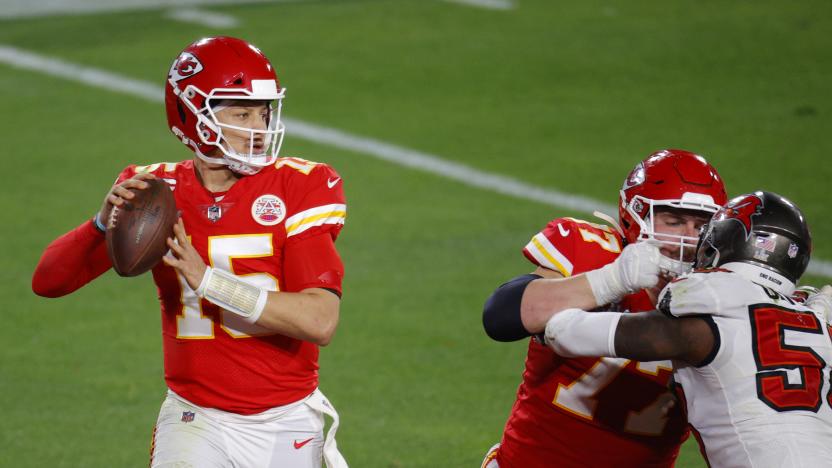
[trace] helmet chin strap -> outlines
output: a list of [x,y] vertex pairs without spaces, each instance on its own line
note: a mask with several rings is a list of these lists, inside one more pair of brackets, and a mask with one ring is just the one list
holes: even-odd
[[196,145],[193,145],[194,151],[199,158],[205,162],[213,164],[218,164],[227,165],[228,161],[224,158],[216,158],[208,156],[201,152]]
[[202,160],[208,163],[225,165],[234,172],[243,175],[253,175],[259,172],[263,167],[249,165],[242,162],[233,160],[229,158],[216,158],[208,156],[201,152],[198,148],[194,147],[195,154]]
[[610,216],[602,212],[598,211],[594,211],[593,214],[596,217],[610,224],[619,234],[623,238],[627,238],[623,230],[617,221]]
[[263,168],[258,166],[252,166],[241,162],[235,161],[228,161],[227,164],[230,170],[236,173],[244,175],[253,175],[258,173]]
[[690,272],[693,267],[693,262],[686,262],[679,260],[673,259],[662,254],[659,261],[659,267],[662,272],[669,276],[674,278]]

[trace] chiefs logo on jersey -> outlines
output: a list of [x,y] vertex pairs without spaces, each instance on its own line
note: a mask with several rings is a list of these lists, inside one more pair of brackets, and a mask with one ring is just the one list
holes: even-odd
[[733,219],[739,222],[743,225],[747,240],[752,232],[753,222],[752,217],[761,214],[764,207],[762,199],[753,193],[744,197],[733,200],[720,210],[714,219],[716,220]]
[[169,74],[169,80],[175,83],[192,76],[202,71],[203,67],[202,63],[192,54],[188,52],[183,52],[178,59],[174,63],[171,68]]

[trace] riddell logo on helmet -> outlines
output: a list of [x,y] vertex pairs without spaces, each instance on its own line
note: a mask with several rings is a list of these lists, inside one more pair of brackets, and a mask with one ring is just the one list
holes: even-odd
[[192,54],[188,52],[183,52],[180,56],[174,63],[171,68],[169,74],[169,80],[175,83],[192,76],[202,71],[203,70],[203,66],[199,60]]
[[746,240],[749,238],[752,231],[753,223],[752,217],[761,214],[764,206],[762,199],[756,195],[748,195],[738,200],[734,200],[722,209],[716,219],[734,219],[743,224],[746,236]]

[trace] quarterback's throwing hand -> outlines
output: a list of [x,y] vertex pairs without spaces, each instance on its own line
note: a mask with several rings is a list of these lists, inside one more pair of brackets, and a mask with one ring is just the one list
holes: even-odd
[[113,208],[120,206],[127,200],[133,199],[135,195],[130,189],[145,190],[148,186],[146,180],[155,179],[155,175],[151,173],[139,173],[130,178],[125,180],[119,184],[113,185],[107,193],[97,214],[96,215],[97,223],[106,223]]
[[184,277],[191,288],[197,290],[205,274],[207,267],[199,254],[188,239],[182,219],[180,218],[174,228],[175,241],[173,238],[168,238],[167,243],[170,248],[171,252],[174,256],[164,256],[163,261],[168,265],[173,267]]
[[646,241],[632,244],[625,247],[620,255],[614,262],[599,269],[588,272],[587,277],[598,305],[602,305],[619,301],[624,295],[655,286],[659,283],[661,254],[657,246]]

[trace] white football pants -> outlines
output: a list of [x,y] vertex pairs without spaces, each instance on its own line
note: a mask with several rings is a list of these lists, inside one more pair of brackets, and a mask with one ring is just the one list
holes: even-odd
[[[300,401],[252,415],[241,415],[195,405],[169,390],[166,398],[162,405],[153,436],[150,467],[179,468],[227,467],[253,468],[257,467],[272,468],[321,468],[323,460],[328,468],[347,468],[346,462],[338,451],[335,436],[339,422],[337,413],[319,389]],[[327,434],[323,436],[324,422],[324,413],[334,419]]]
[[499,450],[501,444],[497,443],[490,448],[487,453],[481,464],[481,468],[499,468],[499,465],[496,459],[497,454]]

